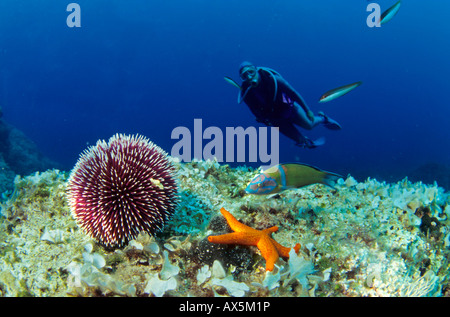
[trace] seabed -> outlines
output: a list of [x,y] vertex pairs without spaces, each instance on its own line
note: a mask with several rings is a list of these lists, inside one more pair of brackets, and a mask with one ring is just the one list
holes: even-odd
[[[65,195],[66,183],[69,173],[56,170],[50,170],[25,177],[16,177],[13,192],[3,194],[1,202],[0,231],[0,296],[196,296],[270,297],[325,296],[329,297],[352,296],[450,296],[449,261],[450,257],[449,194],[435,184],[412,183],[406,179],[392,185],[372,178],[360,183],[350,176],[339,182],[335,190],[319,185],[283,192],[273,197],[246,195],[243,188],[260,171],[247,167],[231,168],[213,161],[197,161],[182,163],[172,160],[178,170],[180,201],[179,208],[162,232],[153,237],[142,234],[122,249],[106,250],[86,235],[78,227],[70,212]],[[273,234],[274,239],[286,246],[303,245],[298,255],[293,253],[287,261],[279,259],[273,272],[266,272],[264,260],[256,247],[213,245],[207,241],[208,235],[225,233],[227,228],[219,211],[222,206],[242,222],[260,230],[277,224],[279,231]]]

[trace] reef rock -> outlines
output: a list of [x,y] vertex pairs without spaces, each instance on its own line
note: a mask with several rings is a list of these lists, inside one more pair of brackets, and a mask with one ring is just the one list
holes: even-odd
[[0,119],[0,193],[13,188],[13,181],[16,174],[23,175],[27,175],[39,171],[44,171],[48,169],[61,167],[57,163],[50,160],[41,153],[35,143],[31,140],[21,131],[6,122],[2,119]]

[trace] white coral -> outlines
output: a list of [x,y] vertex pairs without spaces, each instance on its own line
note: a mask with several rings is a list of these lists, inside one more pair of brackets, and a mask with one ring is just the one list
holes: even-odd
[[235,297],[241,297],[245,295],[245,292],[249,291],[249,287],[244,283],[242,282],[238,282],[234,281],[232,276],[230,275],[223,279],[213,278],[210,282],[214,285],[221,286],[225,287],[229,295]]
[[167,291],[176,289],[177,285],[177,280],[173,277],[172,277],[167,280],[162,280],[159,278],[157,273],[149,275],[151,276],[144,290],[145,293],[148,294],[152,293],[157,297],[162,297]]
[[293,279],[297,279],[300,284],[306,289],[308,284],[307,275],[314,273],[314,266],[312,262],[305,259],[297,255],[294,249],[291,249],[289,253],[289,259],[288,263],[289,267],[289,276],[288,283]]
[[211,272],[208,265],[205,265],[201,268],[200,268],[198,272],[196,277],[197,279],[198,284],[200,284],[204,283],[207,279],[211,277]]
[[160,274],[161,279],[165,280],[169,280],[171,278],[179,274],[180,268],[176,265],[172,265],[168,257],[168,251],[164,250],[163,254],[164,258],[163,266],[162,267]]
[[266,289],[270,290],[274,289],[280,286],[280,281],[281,275],[280,270],[276,265],[277,271],[276,269],[276,273],[271,272],[273,271],[268,271],[267,270],[266,275],[263,281],[262,286],[268,288]]
[[175,290],[177,287],[177,281],[175,277],[179,274],[180,268],[176,265],[171,264],[168,255],[168,251],[164,249],[163,256],[164,260],[163,262],[163,266],[160,273],[149,274],[149,280],[144,290],[145,293],[148,294],[153,293],[157,297],[162,297],[167,291],[171,290]]
[[41,237],[41,240],[44,241],[54,244],[58,244],[63,243],[65,242],[64,235],[64,231],[60,229],[53,230],[49,230],[45,229],[44,232]]

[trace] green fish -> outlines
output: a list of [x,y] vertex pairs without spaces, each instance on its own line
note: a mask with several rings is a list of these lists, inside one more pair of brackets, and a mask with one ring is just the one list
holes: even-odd
[[274,194],[292,188],[299,188],[313,184],[319,183],[334,188],[335,185],[338,179],[343,177],[334,173],[324,171],[310,165],[294,163],[289,163],[287,164],[279,164],[271,167],[252,179],[245,190],[248,194],[263,195]]
[[335,99],[344,95],[361,85],[363,83],[360,81],[354,83],[339,87],[328,91],[324,94],[322,96],[319,101],[321,103],[327,102]]

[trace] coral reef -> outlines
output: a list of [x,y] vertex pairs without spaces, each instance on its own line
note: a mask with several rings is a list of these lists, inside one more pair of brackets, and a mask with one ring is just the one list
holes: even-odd
[[[194,161],[190,163],[180,163],[170,158],[178,171],[180,200],[177,210],[162,232],[152,236],[142,233],[121,249],[109,250],[85,235],[72,217],[65,196],[68,174],[57,170],[51,170],[15,180],[13,195],[3,198],[1,204],[0,227],[0,295],[7,296],[448,296],[450,281],[449,265],[450,253],[450,196],[439,186],[412,182],[406,179],[396,183],[384,183],[371,178],[359,183],[352,176],[339,180],[335,190],[319,185],[283,192],[272,197],[245,195],[243,190],[247,184],[259,171],[247,167],[231,168],[213,161]],[[256,247],[207,244],[207,236],[227,232],[226,224],[217,212],[224,206],[238,219],[247,225],[260,230],[273,226],[280,226],[280,231],[273,234],[274,239],[283,245],[292,246],[299,241],[302,246],[298,254],[292,251],[288,260],[278,259],[273,271],[265,272],[265,261]]]

